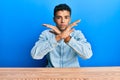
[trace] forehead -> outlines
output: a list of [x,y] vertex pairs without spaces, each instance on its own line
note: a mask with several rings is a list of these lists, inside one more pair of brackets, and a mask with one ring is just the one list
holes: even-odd
[[55,16],[70,16],[70,12],[66,10],[60,10],[56,12]]

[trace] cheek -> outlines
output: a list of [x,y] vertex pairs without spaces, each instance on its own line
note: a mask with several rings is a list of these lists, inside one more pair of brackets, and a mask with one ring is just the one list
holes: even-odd
[[67,19],[67,22],[70,22],[71,19]]
[[55,23],[57,24],[61,24],[61,21],[60,20],[56,20]]
[[67,20],[66,23],[69,24],[70,22],[70,20]]

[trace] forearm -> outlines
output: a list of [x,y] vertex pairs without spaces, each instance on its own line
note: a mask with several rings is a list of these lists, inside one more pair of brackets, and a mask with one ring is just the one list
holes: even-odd
[[79,55],[83,58],[86,59],[90,58],[92,55],[91,45],[87,42],[82,42],[78,41],[73,38],[71,38],[71,39],[68,43],[68,44],[72,49],[73,47],[73,51],[74,49],[77,53]]
[[51,39],[43,42],[39,42],[39,40],[32,49],[31,52],[32,57],[35,59],[41,59],[48,53],[52,50],[57,46],[57,43],[55,39]]

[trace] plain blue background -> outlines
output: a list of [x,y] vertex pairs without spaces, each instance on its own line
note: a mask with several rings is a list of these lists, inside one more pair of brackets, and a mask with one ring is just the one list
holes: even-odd
[[30,54],[30,52],[35,43],[38,39],[41,32],[46,29],[48,29],[42,26],[40,26],[44,23],[48,23],[54,25],[55,25],[52,19],[53,19],[53,10],[56,5],[61,3],[65,3],[69,5],[71,7],[72,11],[72,22],[78,19],[79,19],[83,20],[78,24],[80,25],[74,28],[79,29],[81,29],[87,39],[91,44],[93,52],[93,54],[92,58],[88,60],[84,60],[80,58],[79,59],[81,66],[81,67],[85,67],[90,66],[88,67],[97,66],[120,66],[120,30],[120,0],[52,0],[54,1],[48,0],[1,0],[0,3],[0,67],[43,67],[47,64],[45,58],[41,60],[33,60]]

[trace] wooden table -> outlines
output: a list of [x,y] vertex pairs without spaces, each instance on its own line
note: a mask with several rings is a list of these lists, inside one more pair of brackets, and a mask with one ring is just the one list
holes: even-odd
[[120,80],[120,67],[90,67],[88,68],[0,68],[0,80]]

